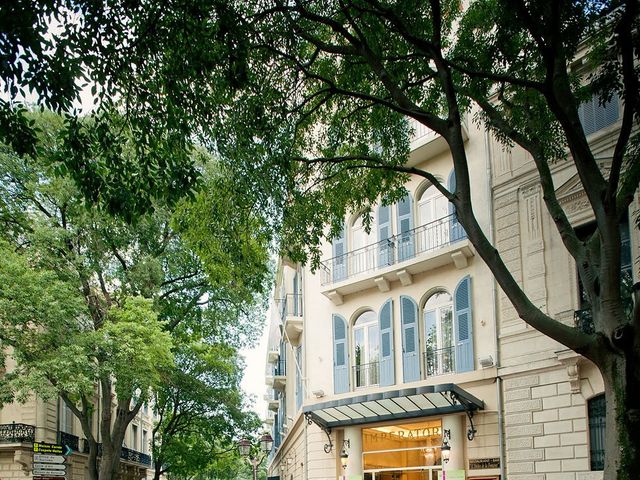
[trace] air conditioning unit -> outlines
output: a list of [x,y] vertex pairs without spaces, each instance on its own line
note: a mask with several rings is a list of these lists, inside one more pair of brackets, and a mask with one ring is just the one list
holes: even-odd
[[492,356],[491,355],[487,355],[478,358],[478,362],[479,362],[482,368],[488,368],[492,367],[496,364],[495,363]]

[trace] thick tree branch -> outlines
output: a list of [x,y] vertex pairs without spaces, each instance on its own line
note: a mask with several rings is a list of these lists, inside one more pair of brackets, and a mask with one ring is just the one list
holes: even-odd
[[634,20],[638,13],[638,1],[625,1],[626,9],[615,29],[616,34],[616,43],[620,53],[622,69],[622,80],[624,91],[624,100],[622,123],[614,151],[608,185],[607,197],[612,199],[616,197],[624,157],[632,131],[634,117],[638,104],[639,87],[635,67],[632,29]]
[[539,145],[529,139],[506,121],[494,106],[485,98],[475,96],[474,100],[480,107],[494,126],[500,131],[531,154],[539,174],[543,193],[543,199],[566,248],[576,261],[580,262],[584,255],[584,249],[557,198],[549,165]]
[[537,81],[524,79],[505,74],[493,72],[476,70],[469,68],[447,59],[443,60],[449,67],[473,78],[488,80],[500,83],[506,83],[512,85],[517,86],[536,91],[543,92],[545,88],[545,84]]
[[162,287],[167,286],[180,281],[187,280],[203,273],[200,271],[195,271],[197,272],[193,272],[181,276],[166,280],[160,284]]

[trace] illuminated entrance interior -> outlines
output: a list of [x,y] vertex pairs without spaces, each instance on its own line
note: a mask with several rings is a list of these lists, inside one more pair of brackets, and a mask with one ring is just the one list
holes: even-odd
[[438,471],[442,468],[441,454],[440,450],[442,443],[442,428],[441,419],[422,422],[362,429],[363,441],[363,467],[365,480],[436,480]]

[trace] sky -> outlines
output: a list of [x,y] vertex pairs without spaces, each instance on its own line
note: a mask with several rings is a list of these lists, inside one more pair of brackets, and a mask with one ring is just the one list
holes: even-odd
[[240,352],[245,358],[245,370],[241,385],[246,395],[254,397],[254,404],[252,410],[256,412],[261,419],[266,419],[267,404],[263,398],[266,392],[265,377],[265,367],[268,339],[270,314],[267,311],[260,342],[252,349],[245,349]]

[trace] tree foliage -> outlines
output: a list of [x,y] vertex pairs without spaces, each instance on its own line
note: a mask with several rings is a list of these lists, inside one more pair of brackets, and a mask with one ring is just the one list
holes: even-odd
[[[0,266],[0,347],[17,365],[0,379],[2,401],[23,400],[34,392],[47,400],[59,395],[79,419],[90,450],[89,473],[91,478],[110,479],[116,474],[125,429],[153,393],[161,409],[176,407],[181,419],[190,424],[188,433],[158,425],[166,451],[183,441],[193,450],[198,441],[228,444],[232,426],[244,431],[253,429],[238,385],[241,372],[236,349],[253,342],[262,321],[264,302],[270,272],[268,266],[269,237],[251,233],[264,222],[255,212],[237,209],[227,191],[208,190],[206,199],[183,197],[177,210],[158,203],[151,214],[138,216],[132,224],[111,215],[102,206],[90,203],[71,177],[60,172],[59,155],[65,144],[62,118],[49,114],[35,116],[40,137],[37,157],[20,156],[5,146],[0,154],[0,246],[4,260]],[[212,221],[196,230],[181,215],[189,216],[194,208]],[[101,463],[97,465],[97,435],[91,424],[92,413],[100,411]],[[218,228],[232,216],[237,223],[233,232]],[[167,405],[169,397],[181,403]],[[182,407],[187,400],[192,409]]]
[[[95,92],[105,113],[116,105],[127,113],[126,119],[139,144],[152,147],[167,134],[188,146],[197,139],[203,147],[218,154],[228,170],[235,191],[245,192],[260,211],[269,213],[290,257],[318,266],[320,242],[338,234],[347,211],[369,211],[375,202],[390,203],[402,196],[407,174],[428,179],[454,206],[469,238],[524,321],[593,361],[604,375],[607,400],[607,478],[640,478],[640,426],[637,411],[639,386],[640,316],[625,314],[620,273],[620,225],[640,182],[638,122],[640,116],[638,4],[635,0],[590,0],[532,1],[476,0],[464,5],[457,0],[340,1],[282,2],[278,0],[222,2],[215,0],[190,0],[166,6],[161,2],[122,4],[116,0],[107,3],[79,2],[56,5],[65,12],[75,11],[86,22],[63,21],[58,40],[75,53],[68,58],[80,59],[81,69],[101,86]],[[522,290],[476,220],[471,200],[473,185],[463,134],[465,118],[490,130],[507,148],[516,145],[527,151],[536,167],[546,207],[569,254],[574,258],[592,310],[595,331],[585,331],[556,321],[538,308]],[[456,190],[451,192],[427,169],[407,166],[411,126],[407,118],[429,128],[446,140],[455,170]],[[570,162],[582,182],[597,227],[587,240],[580,238],[556,197],[552,171],[557,162]],[[602,104],[618,97],[623,100],[619,127],[607,159],[598,158],[579,120],[578,105],[595,94]],[[42,43],[48,10],[36,0],[28,11],[36,36],[16,35],[7,51],[21,52],[15,41]],[[10,126],[20,133],[32,131],[14,102]],[[50,50],[24,50],[31,61],[53,67]],[[80,163],[72,166],[81,185],[88,183]],[[182,171],[165,169],[169,178]],[[88,43],[76,42],[77,38],[92,38]],[[69,90],[58,88],[67,99]],[[20,78],[4,72],[4,78]]]

